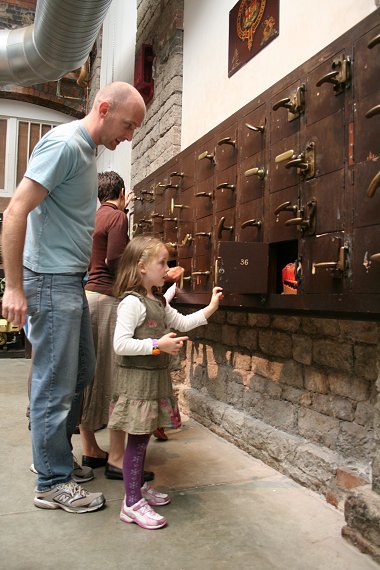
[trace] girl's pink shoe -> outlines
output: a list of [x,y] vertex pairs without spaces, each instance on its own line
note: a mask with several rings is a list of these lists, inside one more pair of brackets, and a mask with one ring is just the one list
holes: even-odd
[[168,494],[162,493],[151,487],[146,483],[142,486],[141,491],[142,496],[147,502],[150,506],[162,506],[167,504],[171,502],[171,498]]
[[147,529],[157,529],[161,528],[167,524],[167,519],[154,511],[143,497],[140,501],[129,507],[126,506],[125,499],[123,501],[120,516],[120,521],[131,523],[136,523],[141,527]]

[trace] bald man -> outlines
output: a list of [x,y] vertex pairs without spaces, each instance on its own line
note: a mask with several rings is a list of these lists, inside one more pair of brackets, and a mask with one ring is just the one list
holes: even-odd
[[96,147],[100,144],[113,151],[121,142],[132,140],[135,129],[142,125],[145,115],[145,104],[137,90],[127,83],[115,82],[99,90],[91,110],[83,119],[58,126],[47,133],[37,144],[32,153],[25,175],[16,190],[9,205],[3,229],[3,252],[6,286],[2,302],[3,317],[16,324],[24,326],[27,314],[30,318],[31,330],[30,339],[33,349],[32,384],[30,412],[31,422],[33,461],[38,477],[34,503],[37,507],[51,509],[61,508],[68,512],[88,512],[100,509],[105,503],[104,494],[82,490],[73,474],[74,469],[71,439],[79,417],[81,394],[94,377],[95,357],[89,311],[83,287],[83,279],[89,264],[97,203],[97,188]]

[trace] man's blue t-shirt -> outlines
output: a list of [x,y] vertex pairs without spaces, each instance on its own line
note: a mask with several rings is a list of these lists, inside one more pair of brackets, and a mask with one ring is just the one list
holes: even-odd
[[37,144],[32,153],[25,176],[39,183],[48,190],[47,198],[29,213],[24,251],[24,265],[33,271],[43,273],[70,273],[85,272],[88,267],[92,246],[92,235],[94,227],[97,202],[97,173],[95,155],[96,146],[89,134],[78,120],[53,128]]

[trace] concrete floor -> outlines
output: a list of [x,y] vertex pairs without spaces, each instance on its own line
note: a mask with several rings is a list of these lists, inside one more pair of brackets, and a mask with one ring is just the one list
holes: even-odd
[[[259,570],[372,570],[380,567],[341,538],[341,529],[344,524],[343,514],[327,504],[324,499],[300,486],[216,436],[192,420],[186,420],[181,430],[169,432],[169,442],[152,441],[148,449],[147,467],[156,472],[156,485],[172,494],[172,503],[160,509],[169,518],[169,525],[161,530],[149,531],[119,521],[119,513],[123,492],[123,482],[106,480],[102,469],[96,469],[96,479],[85,486],[90,490],[102,490],[107,499],[106,508],[98,512],[79,515],[67,513],[61,510],[49,511],[35,508],[32,501],[35,477],[29,470],[31,459],[31,447],[25,412],[27,402],[26,379],[31,361],[20,359],[0,359],[0,455],[2,459],[0,507],[0,570],[88,570],[143,570],[147,569],[194,570],[246,569]],[[98,440],[107,448],[107,430],[98,432]],[[75,453],[81,457],[79,436],[75,436]]]

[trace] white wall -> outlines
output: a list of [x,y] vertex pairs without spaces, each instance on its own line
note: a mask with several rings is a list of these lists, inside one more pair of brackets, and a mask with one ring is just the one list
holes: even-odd
[[[136,0],[113,0],[103,26],[102,57],[100,81],[101,87],[113,81],[125,81],[133,85],[137,12],[136,5]],[[125,141],[112,152],[100,146],[97,163],[98,171],[113,170],[120,174],[127,184],[129,183],[131,166],[131,143]]]
[[280,35],[230,78],[228,78],[228,56],[229,12],[238,0],[184,0],[184,46],[183,79],[182,128],[181,149],[185,148],[235,112],[363,19],[379,5],[375,0],[280,0]]

